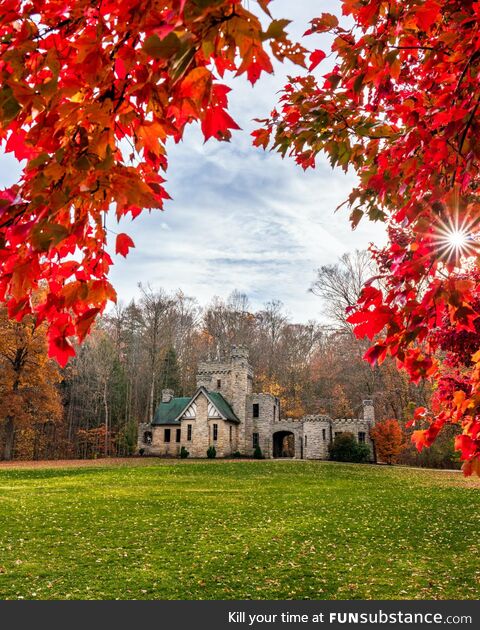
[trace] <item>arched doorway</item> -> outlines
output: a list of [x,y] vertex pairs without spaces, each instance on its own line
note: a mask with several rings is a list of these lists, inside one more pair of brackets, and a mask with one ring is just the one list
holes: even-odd
[[273,434],[273,458],[295,458],[295,437],[293,432],[289,431],[278,431]]

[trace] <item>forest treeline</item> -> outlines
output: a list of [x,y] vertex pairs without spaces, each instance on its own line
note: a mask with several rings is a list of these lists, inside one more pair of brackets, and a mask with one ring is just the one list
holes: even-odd
[[[205,307],[180,291],[173,293],[140,285],[140,298],[125,305],[120,303],[101,319],[64,370],[60,370],[46,355],[45,329],[33,327],[32,322],[11,322],[3,309],[0,319],[0,361],[2,369],[0,380],[0,458],[36,459],[68,457],[91,457],[132,454],[135,449],[138,422],[151,419],[164,387],[173,389],[176,395],[193,394],[198,361],[210,358],[221,358],[227,355],[233,343],[247,346],[254,371],[254,390],[272,393],[280,398],[283,417],[298,418],[309,413],[326,413],[334,417],[352,417],[361,413],[362,399],[373,398],[377,418],[397,418],[403,426],[415,406],[428,404],[429,392],[425,385],[415,386],[390,360],[374,368],[361,359],[367,347],[366,342],[356,340],[344,318],[345,306],[354,301],[368,270],[368,259],[365,253],[358,252],[341,258],[338,264],[320,268],[312,289],[322,300],[328,322],[294,323],[280,301],[270,301],[258,310],[252,309],[246,295],[234,290],[228,299],[215,298]],[[407,448],[408,462],[435,465],[454,456],[438,444],[439,453],[419,456]]]

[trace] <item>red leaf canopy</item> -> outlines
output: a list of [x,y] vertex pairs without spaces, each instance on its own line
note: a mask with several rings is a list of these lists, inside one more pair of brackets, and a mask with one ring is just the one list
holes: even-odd
[[[267,46],[274,57],[304,63],[304,48],[290,43],[284,29],[288,22],[271,20],[267,0],[260,2],[268,23],[265,31],[258,18],[236,0],[166,0],[158,4],[139,0],[103,0],[97,4],[87,0],[4,0],[0,14],[0,145],[25,163],[21,181],[0,193],[0,299],[8,304],[10,315],[20,318],[30,313],[50,323],[50,352],[63,366],[73,353],[72,338],[82,339],[108,300],[115,300],[115,293],[107,278],[112,261],[106,250],[105,214],[112,207],[118,217],[136,217],[144,208],[160,210],[167,195],[160,171],[167,170],[166,143],[169,137],[179,142],[187,124],[199,120],[206,139],[228,140],[237,125],[227,112],[227,88],[217,81],[226,70],[247,75],[253,84],[262,72],[273,71]],[[126,234],[117,236],[116,252],[125,256],[133,243]]]

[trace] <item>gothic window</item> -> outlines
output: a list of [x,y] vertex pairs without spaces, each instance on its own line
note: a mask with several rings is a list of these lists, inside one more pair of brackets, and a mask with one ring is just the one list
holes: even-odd
[[169,443],[170,442],[171,434],[171,430],[169,429],[165,429],[164,432],[164,441],[165,443]]
[[176,441],[178,444],[181,440],[181,430],[182,429],[178,428],[176,430]]
[[217,424],[213,424],[213,441],[217,441],[218,437],[218,426]]
[[323,441],[326,441],[326,429],[322,429],[322,437]]
[[253,448],[256,448],[259,444],[259,433],[254,432],[252,436],[253,440]]
[[359,432],[358,435],[358,439],[359,443],[365,443],[366,439],[366,433],[364,432]]
[[192,426],[193,425],[189,424],[187,426],[187,441],[191,441],[192,439]]
[[217,379],[217,389],[221,389],[221,385],[222,385],[221,379]]
[[258,403],[254,403],[253,406],[253,416],[254,418],[258,418],[259,416],[259,405]]
[[152,432],[148,431],[145,431],[143,437],[143,442],[146,444],[151,444],[152,442]]

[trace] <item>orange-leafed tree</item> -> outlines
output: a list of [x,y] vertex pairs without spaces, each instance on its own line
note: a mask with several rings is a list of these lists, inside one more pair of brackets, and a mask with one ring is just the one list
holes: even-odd
[[336,384],[333,388],[332,393],[333,404],[332,405],[332,412],[334,417],[339,418],[347,418],[353,416],[353,411],[350,403],[346,395],[344,388],[340,384]]
[[395,462],[405,446],[405,442],[403,433],[399,423],[396,419],[389,419],[378,422],[371,430],[370,435],[375,444],[376,452],[379,459],[384,462],[390,465]]
[[61,400],[57,387],[60,377],[57,365],[48,358],[47,349],[46,328],[45,324],[36,327],[32,317],[28,317],[21,323],[9,320],[4,307],[0,311],[0,435],[4,434],[0,457],[9,461],[13,456],[16,430],[34,423],[54,421],[58,421],[62,414]]

